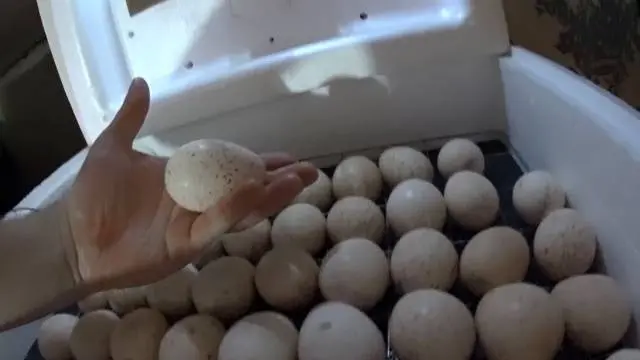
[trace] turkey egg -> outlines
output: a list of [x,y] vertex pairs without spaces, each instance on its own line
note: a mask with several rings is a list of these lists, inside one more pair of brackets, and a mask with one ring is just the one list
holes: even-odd
[[476,310],[475,320],[479,339],[489,360],[509,360],[513,359],[528,360],[553,360],[562,343],[564,334],[564,325],[562,309],[558,303],[543,289],[534,285],[523,283],[516,283],[501,286],[490,291],[482,298]]
[[467,139],[454,139],[447,142],[441,149],[438,155],[437,162],[438,169],[444,178],[447,179],[457,172],[464,171],[471,171],[477,173],[482,174],[485,166],[485,162],[483,154],[480,148],[474,143]]
[[192,304],[191,295],[191,287],[193,282],[197,276],[197,271],[193,265],[187,265],[187,266],[161,280],[146,287],[146,297],[149,307],[156,309],[167,315],[174,316],[186,314],[191,308]]
[[560,209],[552,212],[541,222],[535,233],[533,247],[535,260],[552,280],[558,281],[571,276],[585,273],[591,266],[595,258],[597,247],[596,235],[594,230],[574,209]]
[[427,181],[431,181],[433,177],[433,168],[430,161],[426,155],[412,148],[404,146],[400,146],[387,149],[379,156],[378,164],[384,181],[392,188],[404,181],[414,178],[421,179]]
[[444,235],[437,230],[426,228],[420,228],[409,232],[402,236],[394,248],[391,257],[391,272],[394,283],[401,293],[408,293],[416,290],[433,288],[448,291],[453,285],[457,276],[458,268],[458,255],[451,241]]
[[332,182],[333,192],[337,199],[341,199],[350,196],[361,196],[375,201],[380,195],[382,188],[382,177],[380,171],[374,162],[363,156],[353,156],[344,160],[337,166],[333,175]]
[[382,242],[385,228],[385,219],[383,214],[379,207],[372,201],[363,197],[346,197],[336,202],[328,213],[326,222],[328,235],[334,244],[352,238],[363,238],[368,239],[378,244]]
[[319,286],[323,295],[327,300],[343,302],[364,310],[370,309],[381,300],[385,293],[389,282],[389,268],[387,259],[383,250],[377,245],[367,239],[355,238],[338,243],[328,252],[322,263],[319,278]]
[[388,221],[397,236],[401,236],[412,230],[425,227],[440,230],[443,228],[446,218],[446,207],[444,199],[441,193],[435,186],[428,182],[420,179],[410,179],[401,183],[393,189],[387,201],[386,208]]
[[192,285],[192,296],[195,307],[199,313],[208,313],[221,320],[226,321],[234,320],[244,315],[249,309],[255,297],[254,278],[255,268],[247,259],[227,256],[211,262],[200,270]]
[[224,197],[233,192],[250,180],[260,182],[264,181],[266,174],[265,164],[259,156],[249,150],[231,142],[209,139],[201,139],[186,144],[177,149],[167,162],[165,173],[165,184],[167,192],[177,204],[188,210],[196,212],[202,212],[217,203]]
[[322,170],[318,170],[318,178],[310,185],[303,189],[301,193],[296,196],[292,203],[306,203],[317,207],[322,211],[326,211],[330,208],[332,201],[332,184],[331,180]]
[[298,337],[297,330],[291,321],[283,315],[273,312],[260,312],[249,315],[235,323],[229,330],[223,338],[219,348],[218,360],[296,360],[296,348]]
[[311,303],[316,293],[317,285],[317,279],[319,270],[315,261],[308,253],[297,248],[279,247],[270,251],[261,259],[256,268],[255,284],[258,292],[265,301],[275,308],[287,311],[303,308]]
[[521,282],[524,278],[527,272],[530,260],[530,250],[525,238],[517,231],[508,227],[492,227],[475,235],[465,246],[460,258],[460,278],[463,284],[476,295],[481,296],[493,288],[510,283]]
[[356,308],[346,304],[337,302],[327,302],[316,307],[308,315],[301,326],[298,347],[298,360],[384,360],[386,353],[385,343],[382,333],[366,315]]
[[204,314],[196,314],[185,318],[175,323],[167,332],[162,339],[159,348],[159,360],[214,360],[218,359],[218,354],[219,346],[225,333],[225,329],[221,322],[211,316]]
[[240,257],[246,259],[255,264],[271,247],[270,236],[272,227],[270,221],[265,219],[252,227],[243,231],[232,233],[228,233],[221,236],[220,239],[226,252],[230,256]]
[[66,360],[71,358],[70,340],[72,332],[78,321],[76,316],[68,314],[56,314],[45,320],[41,325],[37,340],[39,350],[42,356],[46,360]]
[[609,349],[621,340],[628,328],[631,320],[631,307],[623,292],[613,279],[607,276],[598,274],[590,274],[571,277],[562,281],[552,290],[551,295],[563,308],[565,322],[568,338],[581,348],[593,353],[601,352]]
[[536,225],[547,215],[552,211],[563,208],[565,204],[565,192],[560,185],[549,173],[542,171],[534,171],[523,175],[514,185],[512,196],[514,206],[517,211],[523,220],[529,224]]
[[463,303],[450,294],[436,290],[420,290],[404,295],[393,308],[389,322],[389,329],[391,345],[399,359],[406,360],[468,360],[472,354],[475,342],[475,329],[472,315]]
[[447,181],[444,192],[444,197],[449,214],[462,226],[467,229],[477,231],[489,227],[495,220],[498,214],[500,208],[498,193],[496,189],[487,178],[477,173],[469,171],[462,171],[456,173]]
[[74,360],[108,360],[111,358],[110,354],[109,343],[111,335],[116,326],[119,321],[119,317],[111,311],[102,309],[87,313],[80,318],[72,331],[70,339],[70,347]]
[[157,360],[158,356],[160,342],[168,328],[168,324],[162,313],[156,310],[147,308],[140,308],[124,316],[116,325],[110,337],[110,347],[111,355],[113,360]]
[[326,220],[323,214],[317,207],[307,204],[292,204],[284,210],[275,218],[271,231],[271,240],[274,247],[295,247],[314,255],[324,248],[326,233]]

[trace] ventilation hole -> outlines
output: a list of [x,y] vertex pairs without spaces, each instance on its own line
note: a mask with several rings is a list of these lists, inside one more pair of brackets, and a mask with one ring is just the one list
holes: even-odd
[[133,31],[129,31],[128,34],[128,36],[129,38],[133,38],[135,34]]
[[189,61],[185,64],[185,68],[188,69],[192,69],[194,65],[195,64],[191,61]]
[[274,37],[270,37],[269,40],[270,43],[274,43],[275,39]]
[[366,12],[362,12],[359,17],[360,17],[361,20],[366,20],[368,18],[368,14]]

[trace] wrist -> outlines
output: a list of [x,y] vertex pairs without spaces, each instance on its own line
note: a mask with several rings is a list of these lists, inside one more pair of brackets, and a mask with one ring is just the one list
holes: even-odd
[[77,275],[77,266],[75,260],[75,249],[69,226],[65,200],[60,200],[48,207],[22,217],[3,221],[0,225],[0,288],[4,291],[0,306],[0,327],[7,328],[32,320],[47,313],[68,305],[84,294]]

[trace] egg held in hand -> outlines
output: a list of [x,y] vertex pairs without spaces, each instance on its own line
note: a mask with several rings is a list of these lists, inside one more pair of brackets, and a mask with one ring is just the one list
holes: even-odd
[[216,203],[225,196],[235,191],[250,180],[261,182],[266,178],[266,169],[263,161],[259,156],[247,149],[233,143],[220,140],[203,139],[191,142],[180,147],[170,158],[165,169],[165,187],[172,199],[180,206],[191,211],[202,212]]

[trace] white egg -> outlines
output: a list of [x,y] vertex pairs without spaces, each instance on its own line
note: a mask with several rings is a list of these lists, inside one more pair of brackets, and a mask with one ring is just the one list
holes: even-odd
[[346,197],[336,202],[327,215],[327,231],[331,240],[334,244],[351,238],[365,238],[377,243],[381,243],[384,235],[385,225],[385,219],[383,214],[379,207],[372,201],[366,198],[360,197]]
[[319,279],[319,285],[324,298],[331,301],[340,301],[367,311],[381,300],[387,289],[389,282],[389,265],[384,252],[379,246],[367,239],[355,238],[338,243],[328,252],[322,263]]
[[445,290],[449,290],[453,285],[457,276],[458,266],[458,255],[451,241],[444,235],[436,230],[425,228],[421,228],[409,232],[400,239],[395,246],[391,256],[391,274],[397,289],[404,294],[420,289],[427,289],[431,288]]
[[270,235],[272,227],[270,221],[265,219],[256,225],[243,231],[232,233],[228,233],[220,237],[223,246],[228,255],[238,257],[244,258],[254,263],[258,261],[271,247]]
[[573,209],[560,209],[552,212],[541,222],[535,233],[533,247],[535,259],[545,273],[553,280],[558,281],[571,276],[585,273],[591,266],[594,260],[597,248],[596,234],[593,228]]
[[454,139],[447,142],[440,150],[437,161],[438,168],[443,177],[447,179],[457,172],[462,171],[470,171],[482,174],[485,166],[485,162],[483,154],[480,148],[474,143],[467,139]]
[[234,320],[244,315],[249,309],[255,297],[254,279],[255,268],[247,259],[227,256],[213,261],[201,269],[192,285],[192,296],[195,307],[199,313],[208,313],[221,320],[226,321]]
[[70,359],[72,355],[70,347],[70,340],[73,329],[79,320],[76,316],[68,314],[57,314],[50,317],[43,322],[40,328],[37,341],[39,350],[42,356],[46,360],[66,360]]
[[298,334],[296,329],[289,319],[282,315],[274,312],[258,312],[250,315],[236,322],[229,330],[220,344],[218,360],[296,360],[296,349]]
[[233,143],[220,140],[202,139],[185,144],[176,151],[167,162],[165,173],[165,184],[167,191],[176,203],[186,209],[197,212],[203,212],[221,199],[252,179],[261,182],[266,178],[266,171],[264,163],[260,157],[251,151]]
[[412,148],[404,146],[400,146],[387,149],[379,156],[378,164],[384,181],[392,188],[404,181],[414,178],[421,179],[427,181],[431,181],[433,177],[433,167],[428,157],[422,153]]
[[521,282],[525,277],[530,263],[530,250],[525,238],[517,231],[508,227],[492,227],[477,234],[467,243],[460,257],[460,278],[463,284],[475,294],[481,296],[493,288],[510,283]]
[[496,189],[487,178],[477,173],[469,171],[462,171],[456,173],[447,181],[444,192],[444,197],[449,214],[462,226],[467,229],[477,231],[491,226],[496,219],[500,207],[498,193]]
[[265,301],[275,308],[287,311],[297,310],[305,307],[310,304],[316,293],[319,268],[313,258],[306,252],[296,248],[284,247],[277,247],[265,254],[256,267],[255,284],[258,292]]
[[103,309],[108,306],[107,296],[106,292],[98,292],[88,296],[82,300],[78,302],[78,307],[82,313],[87,313],[96,310]]
[[156,310],[145,308],[140,308],[126,315],[118,322],[113,331],[110,338],[110,349],[113,360],[157,360],[160,343],[168,327],[168,323],[162,314]]
[[149,307],[156,309],[167,315],[175,316],[180,315],[184,315],[189,312],[192,306],[191,291],[192,284],[197,276],[198,272],[192,264],[187,266],[161,280],[146,287],[146,297]]
[[549,173],[542,171],[534,171],[523,175],[514,185],[512,196],[514,207],[522,218],[528,223],[533,225],[537,224],[552,211],[559,209],[564,207],[566,200],[565,191],[561,186]]
[[75,326],[71,334],[70,341],[70,347],[74,360],[110,360],[110,356],[109,341],[112,333],[119,321],[119,317],[111,311],[102,309],[93,311],[86,314],[81,317]]
[[552,297],[562,306],[563,310],[567,335],[570,340],[581,348],[593,353],[597,353],[608,350],[621,340],[629,327],[631,320],[631,305],[617,283],[610,277],[598,274],[591,274],[572,277],[557,284],[551,293]]
[[332,178],[333,192],[337,199],[341,199],[350,196],[360,196],[374,200],[379,197],[382,189],[382,177],[380,171],[374,162],[363,156],[352,156],[342,161],[336,168]]
[[366,315],[356,308],[346,304],[335,302],[330,302],[319,305],[311,311],[304,321],[301,328],[298,346],[298,360],[334,360],[338,359],[359,360],[385,360],[386,351],[383,335],[373,322]]
[[225,333],[225,329],[221,322],[211,316],[203,314],[196,314],[185,318],[175,323],[167,332],[162,339],[159,348],[159,356],[158,360],[175,360],[179,359],[188,360],[217,360],[219,347]]
[[564,333],[563,313],[560,306],[545,290],[534,285],[523,283],[516,283],[501,286],[490,291],[482,298],[476,310],[475,320],[479,339],[489,360],[521,359],[552,360],[562,344]]
[[128,313],[138,308],[146,306],[146,290],[144,286],[136,287],[120,289],[114,289],[107,291],[106,295],[107,297],[108,303],[112,310],[121,315]]
[[608,357],[607,358],[606,360],[640,360],[640,350],[638,349],[622,349],[617,351]]
[[470,358],[475,344],[475,331],[473,318],[470,312],[463,303],[451,295],[440,291],[431,289],[415,291],[404,296],[398,301],[393,310],[389,322],[389,329],[391,345],[399,359],[406,360],[466,360]]
[[324,248],[326,233],[326,219],[320,210],[314,206],[309,204],[292,204],[284,210],[275,218],[271,231],[271,240],[274,247],[295,247],[314,255]]
[[393,189],[387,201],[386,208],[388,221],[397,236],[401,236],[410,231],[419,228],[425,227],[440,230],[443,228],[446,218],[447,213],[444,198],[438,189],[433,185],[426,181],[418,179],[411,179],[401,183]]
[[327,211],[331,206],[333,198],[332,191],[332,183],[330,178],[322,171],[318,169],[318,177],[315,182],[303,189],[301,193],[296,196],[292,203],[305,203],[316,206],[318,208],[322,211]]

